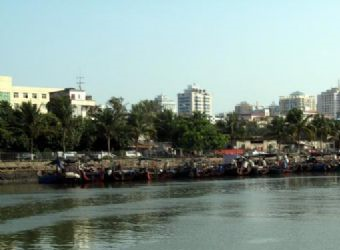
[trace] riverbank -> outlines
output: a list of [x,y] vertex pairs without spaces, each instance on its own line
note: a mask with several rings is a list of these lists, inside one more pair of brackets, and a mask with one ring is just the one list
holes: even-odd
[[[215,166],[222,163],[223,158],[208,158],[202,157],[200,158],[165,158],[143,159],[129,159],[117,158],[112,161],[104,160],[99,162],[95,161],[87,162],[86,164],[94,167],[95,168],[107,168],[113,166],[118,166],[122,169],[126,169],[143,168],[153,169],[174,168],[183,165],[187,163],[199,162],[200,166]],[[46,172],[55,170],[55,165],[49,163],[52,162],[30,161],[15,161],[11,162],[0,162],[0,184],[13,183],[35,183],[38,181],[37,174],[39,171]]]

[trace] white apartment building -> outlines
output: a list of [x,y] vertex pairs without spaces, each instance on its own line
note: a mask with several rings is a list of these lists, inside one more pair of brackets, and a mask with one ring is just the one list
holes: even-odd
[[96,104],[94,100],[92,100],[92,96],[86,95],[86,91],[72,88],[66,88],[59,91],[53,92],[50,93],[50,97],[51,99],[55,98],[59,96],[66,96],[70,98],[72,107],[73,107],[73,116],[78,117],[76,116],[86,117],[89,110],[91,108],[96,106]]
[[334,88],[327,90],[323,92],[317,96],[317,112],[329,118],[335,119],[339,119],[340,117],[340,85],[338,88]]
[[204,113],[209,117],[213,116],[212,115],[212,96],[204,89],[200,88],[194,84],[195,85],[189,85],[187,89],[185,89],[183,93],[180,93],[177,95],[178,99],[178,114],[181,115],[191,115],[195,112],[199,112]]
[[6,101],[10,103],[13,108],[17,108],[24,102],[30,102],[35,105],[39,108],[41,113],[47,113],[46,104],[50,101],[50,97],[49,93],[51,92],[63,90],[59,88],[54,88],[32,87],[27,87],[13,86],[12,78],[8,76],[0,76],[0,101]]
[[294,108],[300,109],[301,110],[305,113],[315,113],[316,111],[316,101],[315,96],[308,96],[301,92],[297,91],[288,96],[280,96],[279,102],[280,110],[281,115],[285,115],[289,112],[288,111]]
[[177,113],[176,106],[176,105],[175,101],[172,100],[167,97],[168,96],[162,95],[158,95],[155,99],[155,100],[161,107],[162,111],[166,110],[170,110],[174,113]]

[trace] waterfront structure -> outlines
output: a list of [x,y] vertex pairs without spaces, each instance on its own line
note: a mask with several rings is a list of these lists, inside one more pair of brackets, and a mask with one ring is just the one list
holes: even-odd
[[301,110],[306,114],[311,114],[316,113],[316,101],[315,96],[308,96],[301,92],[297,91],[298,92],[294,92],[288,96],[280,96],[279,104],[280,108],[280,113],[281,115],[285,115],[289,112],[288,111],[294,108],[300,109]]
[[195,85],[189,85],[187,89],[182,93],[177,94],[178,100],[178,114],[181,115],[186,115],[190,116],[191,115],[195,112],[200,112],[205,114],[209,117],[213,116],[212,115],[212,96],[204,89],[200,88],[194,84]]
[[273,140],[255,139],[256,138],[249,140],[237,140],[236,143],[236,148],[240,149],[251,150],[255,150],[259,152],[272,152],[278,149],[278,145],[277,140]]
[[336,88],[332,88],[321,93],[321,94],[317,95],[317,112],[323,115],[328,118],[335,119],[340,119],[340,86]]
[[92,100],[92,96],[86,95],[86,93],[84,90],[72,88],[66,88],[61,90],[53,92],[50,93],[50,98],[52,99],[61,96],[66,96],[70,98],[71,104],[73,108],[73,116],[78,117],[76,116],[86,117],[89,110],[89,109],[93,108],[97,105],[96,104],[94,100]]
[[176,106],[176,102],[164,95],[158,95],[155,99],[155,100],[160,106],[162,111],[166,110],[170,110],[174,113],[177,113]]
[[41,113],[47,113],[46,104],[50,101],[50,97],[49,93],[51,92],[63,90],[60,88],[51,88],[39,87],[17,86],[13,86],[12,78],[8,76],[0,76],[0,101],[8,101],[13,108],[18,108],[24,102],[30,102],[35,105],[39,108]]

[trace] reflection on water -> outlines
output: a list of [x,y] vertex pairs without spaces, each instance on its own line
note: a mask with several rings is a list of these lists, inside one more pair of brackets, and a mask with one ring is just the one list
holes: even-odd
[[240,179],[119,185],[98,187],[90,185],[86,188],[76,187],[58,187],[28,184],[22,185],[8,185],[0,186],[0,249],[180,249],[337,249],[340,242],[337,231],[340,225],[340,189],[338,176],[316,176],[298,177]]

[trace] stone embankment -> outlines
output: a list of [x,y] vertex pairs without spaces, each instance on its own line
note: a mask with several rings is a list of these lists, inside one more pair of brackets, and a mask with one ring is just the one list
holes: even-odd
[[[91,166],[95,168],[99,168],[103,167],[105,168],[114,166],[123,169],[139,168],[158,169],[174,168],[186,164],[198,164],[201,166],[205,166],[216,165],[222,162],[222,158],[177,158],[145,159],[135,159],[119,158],[112,161],[108,161],[104,160],[99,162],[96,161],[84,163],[88,166]],[[50,162],[32,161],[24,161],[2,162],[0,160],[0,184],[11,183],[23,183],[28,182],[32,183],[37,182],[37,173],[40,171],[46,172],[47,171],[55,171],[55,165],[51,165]]]
[[50,164],[49,166],[47,162],[42,162],[20,161],[14,161],[12,162],[0,162],[0,184],[8,183],[12,183],[19,182],[17,183],[30,182],[37,182],[37,175],[38,171],[45,171],[53,168]]

